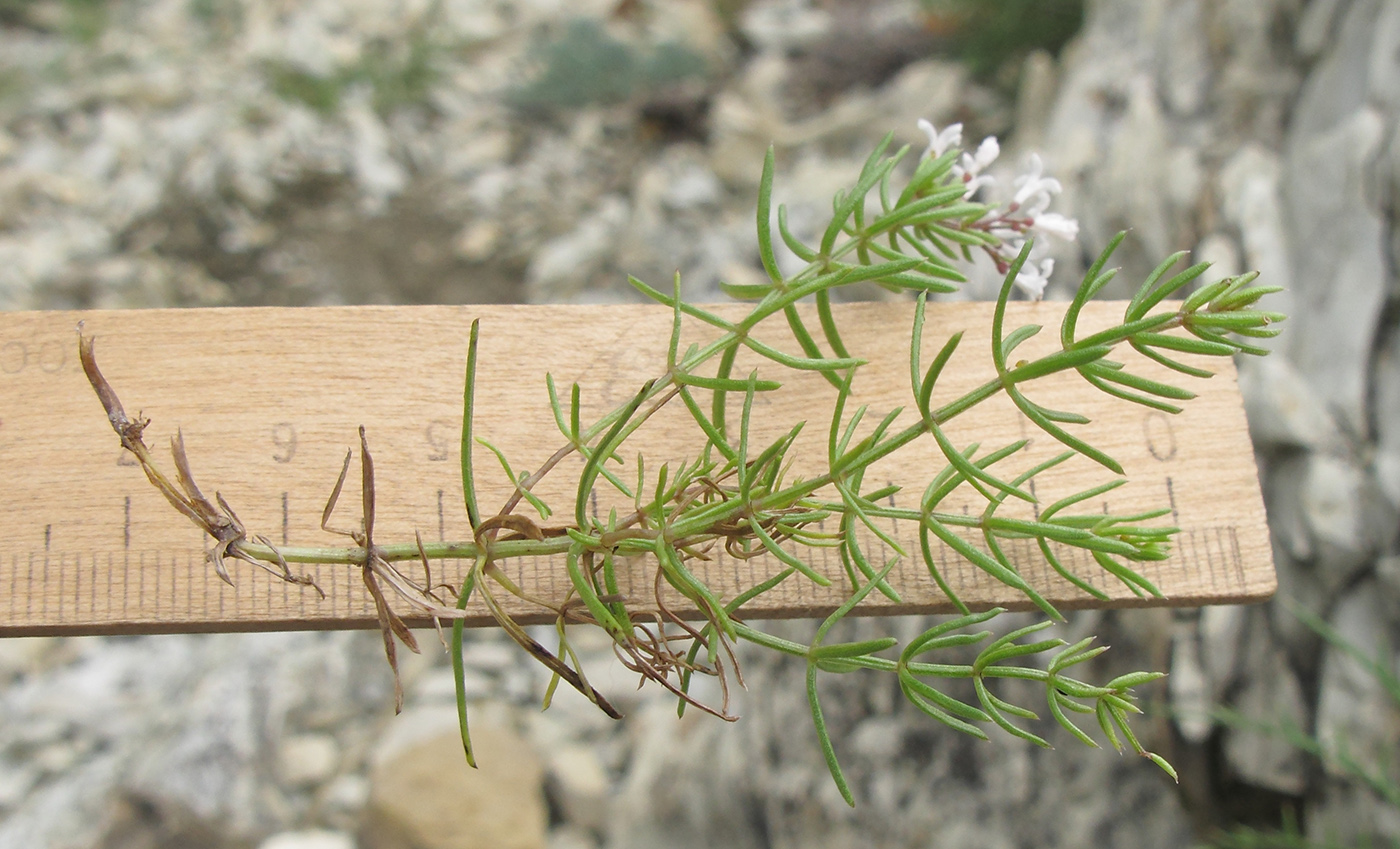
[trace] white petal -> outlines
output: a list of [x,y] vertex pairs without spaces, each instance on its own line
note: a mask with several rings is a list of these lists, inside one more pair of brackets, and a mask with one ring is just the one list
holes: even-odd
[[1053,271],[1054,259],[1047,258],[1041,262],[1038,269],[1031,262],[1022,267],[1015,280],[1015,284],[1028,294],[1035,301],[1041,300],[1050,275]]
[[979,172],[992,164],[997,158],[1000,152],[998,140],[995,136],[989,136],[982,141],[977,150],[975,156],[975,160]]
[[1073,241],[1077,238],[1079,227],[1077,220],[1058,213],[1045,213],[1034,217],[1031,227],[1037,232],[1053,236],[1069,241]]
[[970,180],[966,181],[966,187],[964,195],[964,199],[969,199],[983,186],[995,185],[995,178],[990,175],[979,175]]
[[1042,190],[1058,192],[1060,188],[1059,182],[1051,178],[1042,178],[1043,164],[1038,154],[1032,153],[1029,158],[1029,168],[1028,172],[1016,178],[1014,185],[1017,190],[1012,202],[1018,206],[1024,205],[1029,198]]
[[[1033,220],[1042,215],[1049,206],[1052,200],[1051,195],[1043,190],[1038,190],[1023,197],[1018,201],[1014,201],[1013,205],[1017,213],[1025,217]],[[1024,193],[1018,193],[1019,196]]]
[[961,145],[962,123],[951,124],[940,132],[936,126],[926,119],[918,119],[917,127],[929,137],[929,145],[924,154],[925,157],[939,157],[951,147]]

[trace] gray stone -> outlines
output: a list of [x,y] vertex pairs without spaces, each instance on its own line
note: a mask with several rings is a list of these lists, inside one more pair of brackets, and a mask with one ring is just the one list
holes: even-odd
[[1261,474],[1271,539],[1295,562],[1311,562],[1314,557],[1313,541],[1309,525],[1304,516],[1301,482],[1309,466],[1306,455],[1277,457]]
[[774,51],[785,51],[813,44],[830,33],[835,22],[832,15],[825,10],[814,8],[807,3],[782,0],[782,2],[751,4],[742,16],[741,27],[744,36],[761,48]]
[[324,782],[334,775],[341,759],[340,745],[332,735],[323,733],[312,733],[289,737],[280,744],[277,755],[278,776],[285,785],[292,787],[306,787]]
[[1243,270],[1258,271],[1263,284],[1283,287],[1285,291],[1269,297],[1264,303],[1265,308],[1278,310],[1291,315],[1293,306],[1293,273],[1288,224],[1284,218],[1280,198],[1281,163],[1278,155],[1258,145],[1249,144],[1231,156],[1220,170],[1216,184],[1225,218],[1238,229],[1244,249]]
[[[1374,466],[1377,483],[1391,504],[1400,508],[1400,332],[1391,329],[1385,342],[1375,354],[1373,383],[1374,391],[1371,397],[1371,420],[1375,425],[1376,454]],[[1400,177],[1400,167],[1396,174]]]
[[526,272],[527,291],[531,300],[538,302],[564,299],[579,292],[590,280],[591,276],[614,250],[614,244],[628,215],[628,203],[620,197],[610,196],[601,200],[597,208],[585,215],[574,230],[547,242],[535,256]]
[[114,822],[110,791],[120,777],[121,757],[105,752],[87,760],[70,771],[47,782],[33,786],[21,805],[8,811],[0,823],[0,849],[26,849],[37,846],[73,849],[101,844]]
[[353,835],[343,832],[318,829],[286,832],[273,835],[259,845],[258,849],[357,849]]
[[1295,36],[1295,44],[1302,55],[1309,58],[1314,57],[1328,45],[1334,34],[1338,16],[1349,5],[1347,0],[1317,0],[1306,5],[1300,18]]
[[[1251,627],[1246,636],[1242,669],[1243,680],[1231,707],[1250,720],[1277,728],[1304,729],[1307,713],[1302,686],[1288,663],[1285,653],[1270,639],[1265,616],[1251,616]],[[1247,783],[1292,795],[1300,795],[1306,787],[1306,763],[1302,752],[1280,731],[1262,731],[1247,727],[1227,728],[1224,747],[1225,757],[1232,771]]]
[[1194,745],[1202,743],[1209,737],[1214,725],[1211,715],[1213,706],[1211,681],[1207,677],[1201,657],[1202,652],[1196,617],[1183,621],[1179,620],[1173,635],[1170,671],[1168,685],[1174,721],[1183,738]]
[[357,774],[342,774],[328,784],[319,798],[330,814],[351,814],[357,817],[369,799],[370,789],[369,781],[365,776]]
[[1209,606],[1201,609],[1198,619],[1204,666],[1210,680],[1212,699],[1218,702],[1223,696],[1226,689],[1234,683],[1241,671],[1240,663],[1242,635],[1246,629],[1249,616],[1249,608],[1229,605],[1225,606]]
[[1223,233],[1213,232],[1201,240],[1192,253],[1194,261],[1210,263],[1211,267],[1206,276],[1209,282],[1226,277],[1237,275],[1243,271],[1240,250],[1235,239]]
[[1368,74],[1370,86],[1369,91],[1371,102],[1380,105],[1393,115],[1400,106],[1400,8],[1393,3],[1381,3],[1375,20],[1369,62]]
[[396,718],[374,753],[370,777],[370,798],[361,840],[364,849],[466,849],[483,845],[508,849],[543,849],[548,818],[542,790],[542,769],[532,749],[505,721],[500,711],[476,710],[472,718],[474,752],[480,768],[473,771],[464,759],[455,710],[447,706],[410,709]]
[[550,795],[559,807],[566,823],[585,830],[598,831],[605,827],[612,784],[594,746],[566,744],[547,748],[545,756]]
[[1277,353],[1263,358],[1242,358],[1239,364],[1239,386],[1244,399],[1251,437],[1257,447],[1278,446],[1316,450],[1340,450],[1343,445],[1343,438],[1335,420],[1311,385],[1291,365],[1286,354]]
[[[1340,46],[1315,70],[1299,100],[1285,162],[1283,186],[1289,224],[1295,294],[1289,307],[1294,323],[1281,345],[1317,391],[1353,429],[1364,429],[1366,376],[1385,290],[1386,270],[1382,222],[1371,192],[1368,168],[1379,149],[1387,123],[1381,113],[1360,104],[1348,111],[1339,111],[1358,98],[1351,86],[1365,87],[1364,64],[1357,66],[1354,51],[1363,48],[1344,37]],[[1360,39],[1350,20],[1345,30]],[[1329,251],[1317,250],[1316,245],[1329,245]]]
[[1400,705],[1396,705],[1375,672],[1353,654],[1383,661],[1395,657],[1395,647],[1386,625],[1374,585],[1367,580],[1342,598],[1328,618],[1329,625],[1337,632],[1341,644],[1327,644],[1324,649],[1315,725],[1317,737],[1327,754],[1323,762],[1331,774],[1341,776],[1346,774],[1338,759],[1348,756],[1370,770],[1389,768],[1387,753],[1394,753],[1400,745]]
[[551,831],[548,838],[548,849],[596,849],[598,842],[590,833],[581,829],[570,827],[565,827]]
[[[455,703],[457,695],[456,683],[450,668],[436,668],[425,674],[416,682],[408,698],[416,703]],[[495,679],[469,667],[464,669],[463,680],[465,697],[469,701],[479,701],[488,699],[495,695],[498,689]]]
[[1400,555],[1390,555],[1378,559],[1376,566],[1376,577],[1386,618],[1390,622],[1400,621]]
[[1316,555],[1328,585],[1338,587],[1343,585],[1394,537],[1396,513],[1376,491],[1369,474],[1348,460],[1324,454],[1314,454],[1308,459],[1305,475],[1299,483],[1302,514],[1317,550]]
[[1210,72],[1209,49],[1202,5],[1198,0],[1165,4],[1157,36],[1162,42],[1159,54],[1162,66],[1155,75],[1164,89],[1165,100],[1170,109],[1178,115],[1188,117],[1196,114],[1203,106],[1209,90]]
[[27,765],[13,762],[7,759],[0,765],[0,811],[8,811],[17,806],[40,780],[38,771]]

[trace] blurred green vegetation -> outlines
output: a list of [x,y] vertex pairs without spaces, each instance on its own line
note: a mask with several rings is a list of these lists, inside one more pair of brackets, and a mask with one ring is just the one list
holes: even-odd
[[0,68],[0,104],[5,103],[11,98],[23,93],[27,87],[28,79],[27,75],[20,69],[12,69]]
[[213,38],[228,38],[241,29],[243,24],[244,10],[243,4],[237,0],[188,0],[187,10],[190,16],[204,27],[208,35]]
[[367,46],[356,61],[329,75],[317,75],[286,62],[269,62],[263,68],[273,92],[285,100],[302,103],[322,114],[330,114],[338,109],[344,92],[355,85],[364,85],[371,90],[374,109],[382,115],[387,115],[399,108],[425,106],[430,103],[431,88],[441,75],[439,62],[445,50],[428,39],[425,31],[418,31],[402,44],[377,41]]
[[536,65],[529,81],[506,94],[507,103],[525,111],[575,108],[588,105],[610,105],[623,102],[634,96],[691,78],[703,77],[707,70],[705,60],[682,44],[667,41],[650,47],[638,48],[612,37],[597,19],[579,18],[569,22],[559,34],[539,42],[532,52]]
[[947,36],[954,52],[979,78],[986,79],[1001,76],[1007,68],[1019,68],[1020,60],[1033,51],[1042,49],[1057,54],[1080,29],[1084,18],[1084,0],[919,0],[930,17],[930,25]]
[[0,0],[0,25],[24,27],[43,31],[60,33],[79,42],[89,43],[97,39],[107,28],[110,0]]

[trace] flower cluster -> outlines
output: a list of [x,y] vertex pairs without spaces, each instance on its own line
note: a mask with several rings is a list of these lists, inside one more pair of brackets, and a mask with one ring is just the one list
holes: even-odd
[[[1067,216],[1047,211],[1054,197],[1062,192],[1063,187],[1057,179],[1043,175],[1044,166],[1040,157],[1033,153],[1028,157],[1026,171],[1014,179],[1012,199],[1002,204],[995,204],[971,226],[998,238],[1000,245],[986,250],[1001,273],[1005,273],[1024,245],[1027,236],[1051,236],[1067,241],[1075,241],[1078,235],[1078,221]],[[1000,155],[1000,146],[995,136],[987,136],[973,153],[963,153],[952,169],[953,176],[965,184],[964,200],[971,200],[982,188],[995,186],[996,178],[987,171]],[[1055,260],[1040,255],[1038,249],[1017,275],[1015,283],[1035,300],[1041,299]],[[950,149],[962,146],[962,123],[951,124],[941,130],[927,120],[919,120],[918,127],[929,136],[930,143],[923,157],[940,158]]]

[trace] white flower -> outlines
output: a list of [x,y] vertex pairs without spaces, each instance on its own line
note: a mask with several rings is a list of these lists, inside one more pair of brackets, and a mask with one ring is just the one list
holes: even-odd
[[1058,213],[1043,213],[1034,217],[1031,221],[1031,228],[1038,233],[1057,237],[1067,241],[1073,241],[1077,239],[1079,226],[1077,220]]
[[966,185],[964,198],[970,198],[982,186],[994,183],[994,177],[981,173],[995,161],[1000,153],[999,144],[995,136],[989,136],[983,140],[974,154],[963,153],[959,164],[954,166],[952,170],[955,176],[963,180]]
[[930,143],[923,156],[936,158],[943,155],[950,147],[956,147],[961,145],[962,130],[963,126],[961,123],[955,123],[948,126],[940,132],[933,123],[921,118],[917,123],[918,128],[929,136]]
[[1034,218],[1047,208],[1053,195],[1058,195],[1063,188],[1057,179],[1042,176],[1043,164],[1038,154],[1032,153],[1030,157],[1029,172],[1016,178],[1014,184],[1016,191],[1012,201],[1012,208]]
[[1028,260],[1018,273],[1014,282],[1034,300],[1038,301],[1042,299],[1049,277],[1053,271],[1054,260],[1049,257],[1040,262],[1038,267]]

